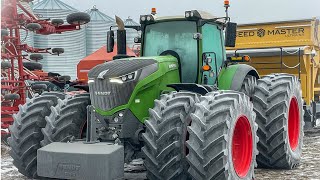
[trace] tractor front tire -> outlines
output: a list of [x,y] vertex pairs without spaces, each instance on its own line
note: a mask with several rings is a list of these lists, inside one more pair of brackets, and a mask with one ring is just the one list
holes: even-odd
[[303,130],[304,123],[303,118],[304,115],[303,110],[303,104],[301,86],[298,78],[293,75],[287,74],[272,74],[263,77],[257,81],[258,85],[256,86],[253,98],[254,109],[257,115],[256,121],[259,127],[258,134],[260,140],[258,144],[259,155],[257,157],[258,167],[282,169],[292,169],[300,162],[302,150],[304,133]]
[[193,179],[202,180],[221,179],[244,180],[249,180],[253,179],[254,173],[254,169],[256,165],[256,156],[258,153],[257,146],[258,138],[256,134],[258,127],[255,121],[255,114],[253,111],[253,106],[248,96],[242,93],[234,91],[219,91],[209,93],[205,96],[201,96],[201,102],[197,104],[195,112],[191,114],[192,120],[191,126],[187,127],[190,135],[187,144],[189,151],[187,157],[190,167],[188,171]]
[[60,93],[43,93],[42,95],[38,95],[31,99],[28,99],[26,104],[19,106],[19,112],[13,116],[15,122],[9,128],[11,135],[8,139],[8,142],[11,148],[10,154],[13,159],[13,163],[17,168],[19,172],[28,177],[33,178],[37,178],[37,150],[41,147],[39,142],[43,139],[43,135],[41,132],[41,128],[45,127],[46,122],[45,117],[51,113],[50,107],[54,106],[58,103],[59,99],[64,99],[66,94]]
[[91,104],[90,98],[89,94],[85,93],[83,94],[79,94],[67,99],[61,103],[57,104],[57,106],[51,108],[51,114],[45,118],[47,123],[45,127],[42,130],[44,137],[43,141],[41,141],[41,145],[44,146],[49,144],[53,142],[66,142],[71,141],[76,139],[80,139],[84,137],[84,130],[86,129],[87,115],[87,106]]
[[191,120],[190,114],[195,110],[195,103],[199,102],[199,96],[190,92],[171,92],[171,93],[162,95],[160,99],[155,101],[155,105],[153,109],[149,109],[150,117],[149,119],[145,121],[146,131],[143,136],[145,146],[141,149],[145,156],[145,166],[147,170],[147,177],[150,179],[187,179],[188,177],[187,170],[189,166],[186,159],[186,149],[185,142],[187,138],[187,127]]

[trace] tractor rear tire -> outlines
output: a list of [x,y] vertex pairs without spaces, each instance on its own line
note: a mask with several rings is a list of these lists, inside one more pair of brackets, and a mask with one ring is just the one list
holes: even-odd
[[303,130],[304,123],[303,118],[303,104],[301,86],[298,78],[293,75],[285,74],[272,74],[261,78],[258,81],[253,98],[254,109],[257,116],[256,121],[259,127],[258,134],[260,140],[258,144],[259,155],[257,157],[258,167],[282,169],[292,169],[300,162],[302,150],[304,133]]
[[31,71],[38,70],[42,70],[42,64],[37,62],[28,61],[24,61],[26,62],[23,62],[23,66],[29,70]]
[[141,149],[145,157],[144,164],[147,170],[147,179],[187,179],[188,177],[187,170],[189,166],[186,159],[186,148],[185,143],[187,136],[187,127],[191,120],[190,114],[194,111],[196,102],[199,102],[199,97],[195,93],[187,92],[171,92],[171,93],[162,95],[160,100],[155,100],[155,105],[153,109],[149,109],[150,117],[149,119],[145,121],[146,131],[143,136],[145,146]]
[[191,114],[192,120],[191,126],[188,126],[188,131],[190,135],[187,144],[189,151],[187,158],[190,165],[189,172],[193,179],[201,180],[218,179],[230,179],[235,180],[244,179],[249,180],[253,179],[254,173],[254,169],[256,165],[256,156],[258,153],[257,146],[258,138],[256,134],[258,126],[255,122],[255,114],[253,110],[253,105],[250,101],[249,97],[242,93],[234,91],[216,91],[201,97],[201,102],[197,104],[195,112]]
[[257,78],[253,76],[249,75],[247,75],[244,80],[240,90],[240,92],[242,92],[251,98],[253,96],[256,84],[257,84]]
[[52,92],[50,93],[44,93],[41,95],[37,95],[31,99],[27,99],[27,102],[22,106],[21,104],[19,107],[19,112],[13,116],[15,122],[9,128],[11,135],[8,139],[8,142],[11,148],[10,154],[13,159],[13,163],[17,168],[19,172],[28,177],[33,178],[37,178],[37,150],[41,147],[39,142],[43,139],[43,135],[41,132],[41,128],[45,127],[46,122],[45,117],[51,113],[50,107],[54,106],[58,103],[59,99],[64,99],[65,94],[61,93],[56,93]]
[[71,141],[76,139],[80,139],[84,137],[83,130],[87,129],[86,128],[87,116],[87,106],[91,104],[90,98],[89,94],[85,93],[86,94],[79,94],[67,99],[61,103],[54,107],[51,107],[51,114],[45,118],[47,122],[45,128],[42,129],[42,133],[44,134],[44,138],[41,142],[41,146],[45,146],[53,142],[66,142]]

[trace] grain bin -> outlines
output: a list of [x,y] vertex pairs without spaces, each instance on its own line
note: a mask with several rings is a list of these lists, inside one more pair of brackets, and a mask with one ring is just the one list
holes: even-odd
[[[137,31],[137,30],[130,28],[126,28],[127,45],[130,48],[132,48],[134,44],[134,38],[138,36],[140,32]],[[125,26],[131,26],[133,27],[140,26],[140,24],[134,21],[129,16],[124,22]]]
[[86,47],[87,51],[87,55],[89,55],[101,48],[101,47],[106,45],[107,32],[110,28],[110,26],[115,25],[115,20],[112,18],[106,15],[100,11],[94,5],[94,7],[86,12],[91,16],[91,21],[87,24],[86,25],[86,39],[87,45]]
[[[86,56],[86,41],[85,26],[82,26],[82,29],[80,30],[65,32],[61,34],[43,35],[34,34],[34,46],[37,48],[64,48],[65,53],[64,53],[59,56],[55,56],[48,54],[44,54],[44,58],[42,61],[43,69],[50,72],[56,72],[62,75],[70,75],[72,80],[76,79],[76,67],[78,62]],[[45,19],[49,18],[54,19],[63,19],[66,24],[66,19],[67,15],[79,11],[64,3],[59,0],[44,0],[34,5],[34,13],[37,14],[40,19]]]

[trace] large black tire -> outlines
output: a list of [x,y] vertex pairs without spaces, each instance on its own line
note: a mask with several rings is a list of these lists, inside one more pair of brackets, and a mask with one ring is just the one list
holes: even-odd
[[82,12],[78,12],[70,14],[69,14],[66,19],[69,24],[73,24],[78,25],[78,24],[82,25],[87,23],[90,22],[91,17],[90,16],[89,14]]
[[41,147],[39,142],[43,139],[43,135],[41,132],[41,128],[45,127],[46,122],[44,117],[51,113],[50,107],[51,107],[57,104],[59,99],[64,99],[65,95],[61,93],[56,93],[53,92],[49,93],[44,93],[41,95],[37,95],[33,98],[27,100],[27,103],[22,106],[19,106],[19,112],[13,116],[15,122],[9,128],[11,135],[8,139],[8,142],[11,148],[10,154],[13,159],[13,164],[17,167],[19,172],[28,177],[33,178],[37,178],[37,150]]
[[62,19],[53,19],[51,20],[51,24],[53,24],[55,26],[59,26],[64,24],[64,20]]
[[64,48],[53,48],[52,51],[53,54],[55,54],[59,55],[64,53]]
[[4,99],[7,100],[13,101],[16,100],[20,99],[20,95],[18,94],[6,94],[5,96],[4,94]]
[[41,54],[31,54],[29,57],[31,60],[38,61],[43,59],[43,55]]
[[48,89],[48,88],[46,84],[42,84],[36,83],[35,85],[35,83],[31,85],[31,88],[36,91],[43,90],[43,91]]
[[45,118],[47,123],[45,127],[41,130],[44,135],[44,138],[40,145],[44,146],[54,142],[66,142],[71,141],[75,139],[80,139],[84,137],[83,130],[86,129],[85,125],[87,121],[87,106],[91,104],[90,97],[88,93],[76,95],[63,101],[56,106],[51,108],[51,114]]
[[24,63],[23,61],[23,66],[29,70],[31,71],[38,70],[42,70],[42,64],[37,62],[25,61]]
[[258,127],[255,121],[255,114],[253,111],[253,106],[248,96],[242,93],[234,91],[216,91],[201,97],[201,102],[197,104],[195,112],[191,115],[192,121],[191,126],[187,127],[190,135],[187,144],[189,151],[187,158],[190,165],[188,172],[194,179],[199,180],[224,179],[230,179],[234,180],[243,179],[249,180],[253,179],[254,173],[254,168],[256,165],[256,156],[258,153],[257,146],[258,138],[256,134]]
[[41,29],[43,27],[38,23],[30,23],[26,25],[26,28],[30,31],[36,31]]
[[187,174],[188,164],[186,160],[186,148],[185,143],[187,136],[187,126],[191,121],[190,114],[195,110],[195,103],[200,102],[197,94],[186,92],[171,92],[171,93],[162,95],[160,100],[155,100],[155,107],[149,110],[150,115],[149,119],[145,121],[146,131],[143,135],[145,146],[141,149],[145,156],[145,166],[147,170],[147,177],[150,179],[186,179],[188,175]]
[[253,98],[254,109],[257,115],[256,121],[259,125],[258,134],[260,140],[258,144],[259,155],[257,157],[257,162],[259,167],[270,168],[279,168],[292,169],[300,162],[303,143],[303,128],[304,124],[303,117],[303,104],[301,86],[297,77],[287,74],[272,74],[257,80],[258,84],[255,88],[255,92]]
[[244,80],[241,87],[240,92],[242,92],[251,98],[253,96],[255,87],[257,83],[257,78],[253,76],[249,75],[247,75]]
[[59,76],[58,78],[58,82],[59,81],[64,83],[71,80],[71,77],[67,75],[62,75],[64,76]]

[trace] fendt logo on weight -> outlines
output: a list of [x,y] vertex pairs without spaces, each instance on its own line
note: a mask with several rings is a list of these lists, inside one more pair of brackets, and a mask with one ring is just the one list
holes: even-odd
[[257,32],[257,36],[260,37],[264,37],[266,32],[264,29],[258,29]]

